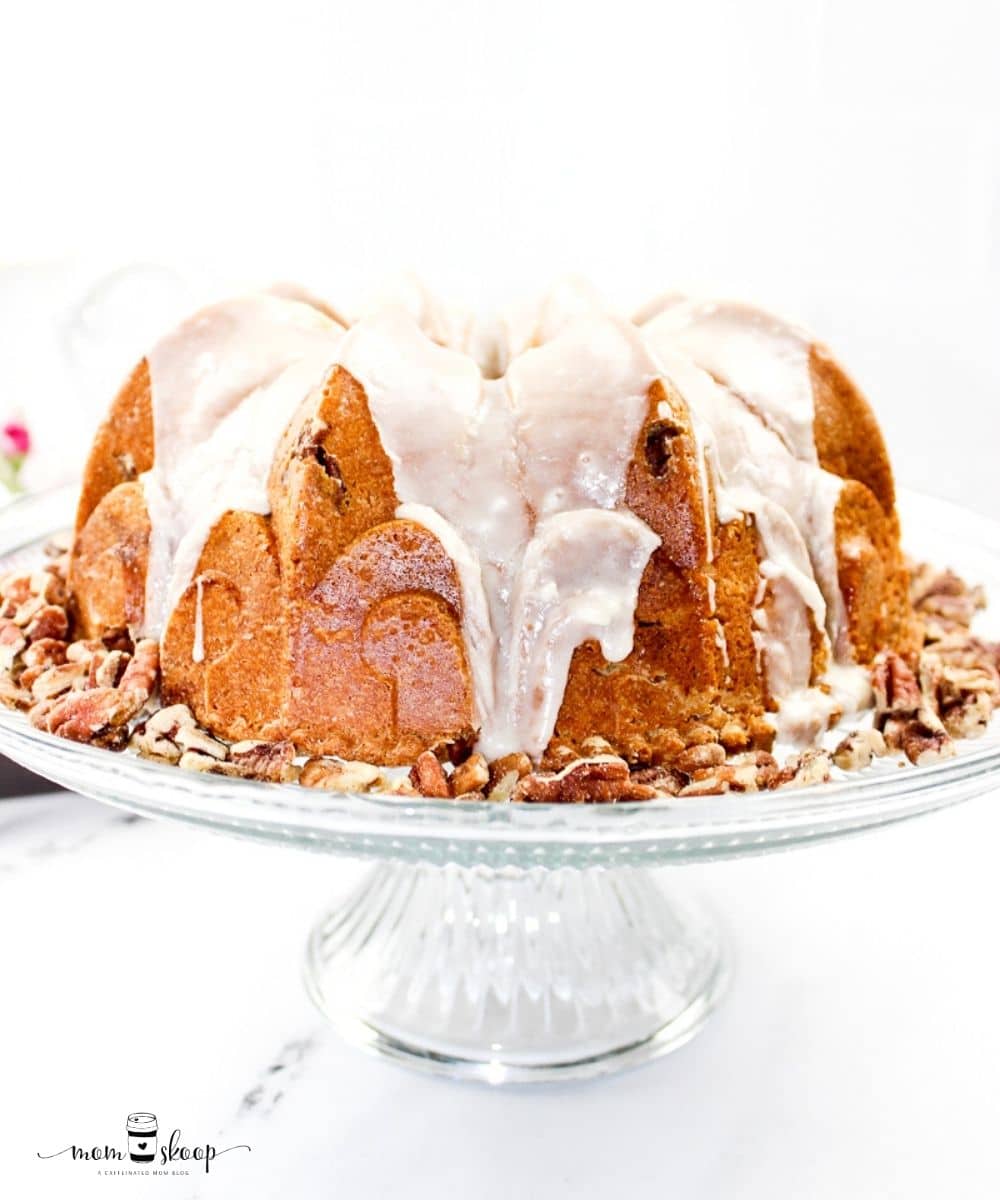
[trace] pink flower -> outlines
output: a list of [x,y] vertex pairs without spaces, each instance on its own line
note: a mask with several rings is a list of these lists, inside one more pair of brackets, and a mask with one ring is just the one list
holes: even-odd
[[8,422],[3,426],[0,438],[0,452],[7,458],[23,458],[29,453],[31,445],[30,434],[26,426],[18,422]]

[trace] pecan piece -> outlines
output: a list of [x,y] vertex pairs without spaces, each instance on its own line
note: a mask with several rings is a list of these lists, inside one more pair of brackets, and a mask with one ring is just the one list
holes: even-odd
[[915,716],[890,717],[884,728],[885,742],[891,749],[902,750],[910,761],[918,765],[925,765],[935,761],[953,756],[956,752],[954,744],[937,716],[929,707],[923,706]]
[[987,604],[985,594],[981,586],[971,586],[949,569],[942,570],[926,564],[920,564],[911,571],[911,601],[916,612],[928,619],[928,626],[935,635],[941,630],[968,628],[976,612]]
[[872,671],[872,685],[875,697],[874,727],[881,731],[890,717],[900,717],[915,716],[922,705],[923,697],[914,673],[899,655],[891,651],[881,653],[876,659]]
[[192,771],[202,773],[217,773],[221,761],[211,755],[195,750],[188,750],[181,755],[177,765],[183,770]]
[[30,693],[16,683],[7,672],[0,671],[0,703],[6,707],[24,711],[28,710],[34,702]]
[[136,693],[123,693],[119,689],[102,688],[71,692],[55,700],[38,702],[28,715],[35,726],[62,737],[79,742],[103,742],[115,746],[122,737],[127,738],[127,730],[120,734],[113,732],[122,729],[141,709],[146,700],[137,698]]
[[447,779],[440,763],[431,751],[424,751],[417,759],[410,771],[409,777],[411,782],[423,796],[431,798],[448,798],[450,794]]
[[481,754],[473,754],[466,761],[455,768],[450,781],[451,791],[454,796],[461,796],[467,798],[473,798],[469,793],[482,793],[489,783],[490,775],[486,760]]
[[106,652],[103,642],[94,639],[77,640],[68,644],[66,651],[66,660],[71,661],[85,661],[89,664],[94,654]]
[[221,762],[226,760],[228,755],[228,749],[226,745],[196,724],[180,723],[171,738],[183,752],[193,751],[214,759]]
[[32,615],[25,629],[25,635],[30,643],[44,639],[65,640],[69,627],[68,618],[64,608],[42,602],[40,607]]
[[644,767],[632,772],[631,777],[635,784],[652,787],[660,795],[674,796],[679,795],[683,787],[687,785],[687,777],[681,772],[665,766]]
[[177,704],[156,711],[144,723],[137,727],[130,742],[130,747],[142,756],[165,760],[175,764],[180,758],[182,752],[176,741],[176,735],[181,726],[194,726],[195,722],[192,712],[186,705]]
[[522,752],[514,752],[493,761],[489,766],[489,779],[490,789],[495,788],[501,780],[511,773],[515,776],[514,783],[530,773],[532,769],[532,764],[528,755]]
[[44,638],[38,640],[27,646],[22,655],[25,666],[29,668],[39,666],[48,667],[61,665],[67,661],[67,643],[61,639]]
[[[37,677],[32,679],[31,686],[32,695],[38,700],[52,699],[70,690],[76,685],[86,679],[87,671],[82,663],[65,663],[46,668],[42,667]],[[40,669],[36,667],[32,671]]]
[[227,775],[270,782],[293,782],[299,774],[294,764],[295,748],[290,741],[267,742],[263,741],[245,740],[229,746],[229,758],[222,768]]
[[886,754],[887,748],[883,735],[878,729],[855,730],[843,738],[831,754],[835,765],[843,770],[848,771],[866,768],[871,764],[873,757],[880,757]]
[[91,656],[88,672],[88,687],[116,687],[121,680],[131,657],[127,652],[117,650]]
[[828,781],[831,773],[831,758],[827,752],[819,749],[808,749],[798,754],[792,755],[783,766],[778,777],[777,786],[796,788],[810,786]]
[[976,737],[986,732],[993,709],[1000,701],[1000,688],[993,664],[972,650],[959,662],[951,661],[933,649],[923,652],[920,661],[920,684],[928,705],[939,715],[946,731],[953,737]]
[[607,757],[578,760],[554,774],[534,773],[522,778],[514,789],[512,799],[534,803],[610,803],[648,800],[656,796],[654,787],[632,781],[627,763],[622,758]]
[[677,769],[688,775],[692,774],[697,771],[720,766],[725,762],[726,756],[724,747],[716,742],[707,742],[691,746],[678,755],[674,763]]
[[511,800],[515,789],[522,778],[515,769],[508,770],[494,780],[493,772],[491,767],[491,783],[486,795],[487,800],[496,803],[505,803]]
[[157,684],[159,671],[159,646],[157,641],[152,639],[144,639],[135,644],[134,652],[120,680],[119,687],[121,691],[141,695],[144,703],[152,694]]
[[27,640],[20,628],[11,619],[1,619],[0,624],[0,670],[9,671],[13,669],[15,663],[27,645]]
[[302,786],[327,790],[366,792],[377,786],[381,778],[380,770],[371,764],[363,762],[334,760],[316,757],[307,761],[300,772],[298,781]]
[[23,572],[14,572],[5,576],[0,582],[0,594],[5,602],[11,604],[15,609],[28,601],[32,594],[31,589],[31,574]]
[[724,775],[723,769],[718,768],[701,772],[699,777],[686,784],[677,794],[681,797],[685,797],[726,794],[730,789],[730,782]]

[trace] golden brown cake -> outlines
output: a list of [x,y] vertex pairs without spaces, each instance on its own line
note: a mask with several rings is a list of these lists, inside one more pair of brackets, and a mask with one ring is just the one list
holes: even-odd
[[746,306],[667,297],[627,321],[579,292],[562,292],[491,334],[428,303],[382,307],[349,328],[305,300],[270,294],[243,297],[201,311],[151,350],[122,388],[93,444],[81,494],[68,584],[80,637],[107,638],[119,630],[160,641],[162,703],[188,705],[201,725],[224,739],[288,740],[300,751],[385,764],[410,763],[424,751],[477,748],[490,760],[519,751],[549,764],[598,736],[632,764],[670,764],[693,746],[719,742],[728,750],[769,747],[777,735],[807,746],[839,715],[870,702],[870,664],[881,649],[912,656],[921,641],[901,557],[891,469],[872,410],[827,350],[795,326]]

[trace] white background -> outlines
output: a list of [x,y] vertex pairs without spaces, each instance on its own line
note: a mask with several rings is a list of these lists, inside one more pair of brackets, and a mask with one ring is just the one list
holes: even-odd
[[[372,0],[233,4],[5,4],[0,99],[0,380],[0,416],[20,408],[61,470],[71,469],[119,363],[81,353],[64,326],[95,277],[123,263],[155,265],[102,311],[120,316],[125,346],[193,280],[300,278],[349,310],[376,283],[404,268],[477,307],[529,295],[563,272],[580,272],[627,308],[670,286],[744,294],[807,320],[847,364],[877,406],[901,481],[999,516],[1000,16],[992,3],[783,2],[446,3]],[[729,1196],[986,1197],[1000,1194],[992,1148],[1000,1051],[996,1031],[996,819],[988,802],[857,843],[708,872],[744,939],[741,981],[718,1024],[676,1058],[627,1078],[582,1089],[499,1096],[405,1078],[328,1044],[328,1076],[282,1120],[283,1151],[244,1184],[243,1196],[404,1194]],[[18,1041],[17,1129],[31,1139],[54,1104],[63,1117],[111,1083],[137,1082],[127,1027],[99,1017],[103,1005],[142,1003],[150,984],[119,961],[71,956],[68,993],[33,1008],[24,998],[55,987],[69,943],[36,915],[35,903],[80,905],[82,926],[115,908],[111,860],[70,883],[55,872],[5,910],[20,974],[0,979]],[[255,964],[188,953],[200,919],[182,904],[167,953],[174,986],[153,1000],[163,1053],[149,1057],[149,1089],[210,1089],[204,1043],[220,1045],[222,1081],[250,1073],[248,1044],[295,998],[291,946],[318,900],[324,865],[296,871],[284,865],[266,969],[288,992],[260,1015]],[[266,855],[175,830],[149,851],[154,902],[163,921],[190,855],[216,883],[202,883],[203,927],[222,938],[216,889],[237,878],[256,896],[249,912],[225,909],[234,928],[270,912],[247,872]],[[30,1070],[54,1027],[63,1069]],[[58,1195],[31,1172],[15,1174],[21,1194]],[[223,1099],[196,1110],[224,1121]],[[111,1043],[82,1054],[91,1033]]]

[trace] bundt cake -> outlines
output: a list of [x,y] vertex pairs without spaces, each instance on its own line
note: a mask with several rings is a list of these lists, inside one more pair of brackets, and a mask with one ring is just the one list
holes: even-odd
[[599,738],[631,764],[670,764],[693,746],[716,741],[731,751],[769,748],[776,737],[808,745],[839,715],[870,701],[870,663],[883,648],[910,656],[921,642],[901,555],[891,470],[873,412],[829,352],[803,330],[748,306],[666,296],[627,321],[578,289],[561,289],[533,310],[488,329],[452,315],[420,293],[408,304],[383,304],[349,327],[304,294],[288,289],[222,302],[195,315],[155,346],[127,380],[95,438],[80,497],[69,575],[70,601],[80,637],[111,639],[119,631],[160,641],[161,703],[187,705],[202,726],[222,738],[290,741],[299,751],[389,765],[410,763],[423,752],[476,747],[490,760],[519,751],[544,764]]

